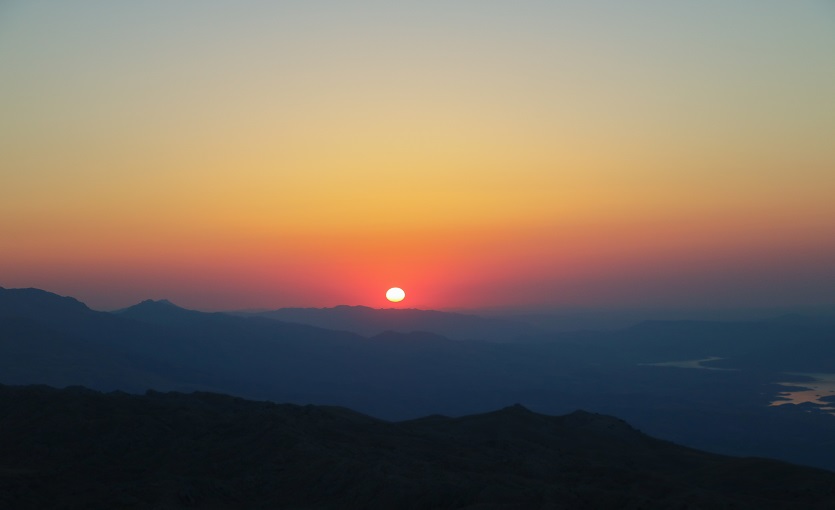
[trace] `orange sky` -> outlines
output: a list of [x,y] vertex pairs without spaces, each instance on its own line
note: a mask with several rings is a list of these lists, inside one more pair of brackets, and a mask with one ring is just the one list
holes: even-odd
[[385,307],[384,290],[395,285],[406,289],[405,307],[436,308],[587,306],[767,306],[835,303],[835,256],[835,66],[835,10],[826,3],[749,2],[703,4],[697,11],[663,2],[574,4],[439,2],[391,7],[362,2],[314,7],[253,1],[246,9],[222,3],[150,2],[134,5],[41,6],[19,1],[0,8],[0,110],[0,286],[33,286],[75,296],[98,308],[118,308],[146,298],[168,298],[182,305],[202,309],[359,304]]

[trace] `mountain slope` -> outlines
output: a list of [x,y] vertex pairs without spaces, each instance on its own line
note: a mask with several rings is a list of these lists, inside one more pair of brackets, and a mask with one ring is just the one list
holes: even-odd
[[286,308],[270,311],[247,314],[284,321],[311,325],[331,329],[349,331],[365,336],[373,336],[388,331],[407,333],[417,331],[431,332],[456,340],[481,340],[497,342],[507,342],[516,341],[539,332],[536,328],[523,322],[505,319],[486,318],[475,315],[415,309],[376,309],[363,306],[343,306],[328,308]]
[[14,289],[6,289],[0,286],[0,314],[5,317],[27,317],[36,316],[43,320],[64,320],[95,313],[84,304],[74,298],[66,296],[59,296],[53,293],[34,288]]
[[200,316],[207,315],[201,312],[186,309],[178,306],[167,300],[146,300],[125,309],[114,311],[113,313],[120,316],[141,321],[162,324],[174,324],[187,322]]
[[[519,402],[540,411],[558,414],[581,408],[622,417],[656,436],[719,453],[766,456],[835,470],[835,445],[831,441],[835,417],[813,405],[769,407],[769,403],[785,388],[774,383],[785,380],[780,367],[820,367],[823,373],[835,350],[831,328],[789,324],[651,323],[619,332],[559,334],[539,342],[507,343],[453,341],[432,333],[385,333],[372,337],[268,319],[186,310],[164,302],[145,302],[137,309],[120,313],[95,312],[78,302],[41,291],[0,289],[0,384],[83,385],[104,391],[211,391],[282,402],[341,405],[385,419],[406,419],[436,413],[460,416]],[[680,360],[722,355],[734,370],[700,370],[645,365],[649,362]]]
[[583,412],[558,417],[538,414],[516,406],[485,414],[456,418],[434,417],[398,423],[384,422],[341,408],[269,404],[213,394],[102,394],[78,388],[16,387],[0,386],[0,485],[0,507],[17,509],[144,508],[343,508],[459,508],[470,509],[529,508],[652,508],[821,509],[835,506],[835,474],[773,461],[731,458],[695,451],[646,436],[616,418]]

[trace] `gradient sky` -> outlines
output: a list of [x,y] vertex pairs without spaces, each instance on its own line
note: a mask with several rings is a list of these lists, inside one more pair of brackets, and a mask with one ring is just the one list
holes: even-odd
[[835,3],[827,0],[618,1],[251,1],[25,1],[0,3],[0,287],[38,287],[76,297],[98,309],[114,309],[148,298],[167,298],[183,306],[207,310],[289,306],[388,305],[383,294],[390,285],[404,287],[408,298],[397,306],[427,308],[530,307],[773,306],[835,303]]

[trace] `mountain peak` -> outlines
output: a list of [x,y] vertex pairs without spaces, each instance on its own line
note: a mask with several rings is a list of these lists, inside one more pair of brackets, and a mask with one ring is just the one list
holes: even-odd
[[529,415],[537,414],[527,408],[518,402],[514,404],[503,408],[497,412],[504,413],[521,415],[524,414],[531,414]]
[[161,312],[168,311],[191,311],[177,305],[166,299],[155,300],[151,299],[146,299],[136,304],[121,310],[119,310],[115,313],[121,313],[141,311],[157,311]]
[[[337,310],[372,310],[372,308],[366,306],[360,305],[341,305],[336,305],[330,309]],[[320,308],[316,310],[328,310],[328,308]]]
[[176,308],[182,308],[167,299],[154,300],[150,299],[146,299],[134,306],[144,305],[145,306],[150,306],[155,305],[164,306]]
[[130,307],[113,312],[122,316],[144,321],[158,322],[167,323],[178,322],[202,315],[202,312],[186,309],[179,306],[166,299],[157,300],[147,299]]
[[57,318],[80,313],[84,314],[93,312],[85,304],[71,297],[63,296],[39,289],[32,288],[5,289],[0,287],[0,316],[16,316],[50,318]]

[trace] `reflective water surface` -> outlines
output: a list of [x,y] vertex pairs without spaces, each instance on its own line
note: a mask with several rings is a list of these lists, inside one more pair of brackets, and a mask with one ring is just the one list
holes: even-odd
[[710,357],[696,360],[675,361],[652,363],[643,363],[640,365],[650,366],[673,367],[712,370],[737,370],[735,369],[730,369],[707,366],[703,365],[703,363],[722,359],[721,357]]
[[811,403],[824,406],[820,409],[835,413],[835,401],[831,401],[821,400],[822,398],[835,396],[835,374],[829,373],[792,373],[789,375],[800,375],[814,378],[814,381],[799,382],[795,381],[791,382],[782,382],[778,384],[787,387],[787,391],[780,392],[775,400],[770,405],[777,406],[788,404],[796,404]]
[[[835,400],[821,400],[828,397],[835,397],[835,373],[814,373],[786,372],[787,376],[801,376],[813,378],[809,381],[786,381],[777,383],[786,387],[786,391],[779,392],[771,402],[770,406],[777,406],[789,404],[799,404],[810,403],[820,406],[820,409],[835,414]],[[702,364],[706,362],[722,359],[718,357],[710,357],[701,359],[652,363],[642,363],[641,365],[650,366],[671,367],[710,370],[736,370],[711,367]]]

